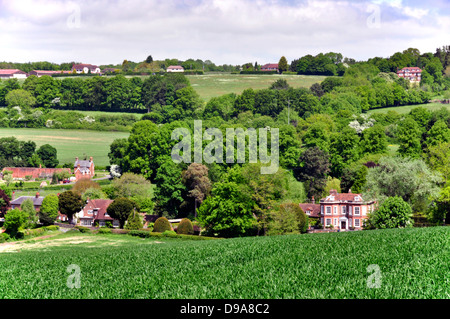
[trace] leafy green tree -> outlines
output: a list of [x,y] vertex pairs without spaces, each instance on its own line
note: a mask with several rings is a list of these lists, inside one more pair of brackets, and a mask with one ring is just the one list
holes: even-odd
[[381,154],[387,152],[387,142],[386,137],[383,126],[379,124],[377,124],[372,127],[366,129],[362,132],[362,136],[359,145],[360,145],[361,153],[364,154],[368,153],[371,154]]
[[89,200],[96,199],[106,199],[107,197],[107,196],[101,189],[95,188],[89,188],[81,195],[82,197],[82,201],[85,202]]
[[379,165],[369,169],[367,176],[367,181],[364,188],[364,192],[367,198],[376,199],[379,203],[383,202],[385,198],[399,196],[413,207],[424,202],[427,202],[429,198],[435,197],[439,191],[438,184],[442,182],[442,178],[437,174],[429,169],[423,160],[419,159],[414,159],[399,157],[382,157],[379,161]]
[[450,141],[450,130],[447,125],[443,120],[438,120],[431,128],[428,132],[428,137],[426,140],[426,144],[428,148],[438,145],[440,143],[446,143]]
[[399,141],[399,147],[398,152],[401,156],[415,158],[419,158],[422,152],[420,141],[421,134],[420,129],[416,121],[408,117],[399,123],[397,133],[397,137]]
[[304,145],[308,148],[317,147],[325,152],[329,152],[330,142],[330,135],[328,131],[325,123],[321,122],[314,122],[308,129],[303,137],[303,141]]
[[197,214],[197,207],[202,204],[202,203],[209,194],[211,190],[211,183],[208,176],[208,169],[205,165],[197,163],[191,163],[188,167],[182,174],[182,180],[188,191],[187,194],[188,197],[193,199],[194,203],[194,207],[195,217]]
[[431,210],[431,213],[429,217],[430,220],[437,223],[438,224],[443,224],[448,223],[447,216],[450,211],[450,186],[448,186],[440,190],[440,192],[438,196],[435,200],[435,205],[434,209]]
[[25,199],[27,200],[23,201],[20,207],[21,210],[26,213],[28,217],[27,216],[26,228],[34,228],[36,225],[38,221],[38,217],[32,200],[30,199]]
[[329,154],[325,152],[316,146],[311,148],[307,148],[302,154],[299,159],[299,166],[294,171],[294,176],[300,181],[304,182],[307,189],[307,194],[308,198],[316,197],[318,198],[322,193],[325,187],[327,181],[327,177],[330,170]]
[[132,201],[126,198],[117,198],[109,205],[107,209],[107,213],[113,218],[119,220],[119,224],[121,229],[123,229],[125,224],[125,223],[130,215],[135,209],[136,204]]
[[11,193],[11,190],[8,188],[2,189],[4,188],[0,188],[0,217],[4,217],[5,214],[7,210],[10,206],[10,201],[11,195],[8,195],[8,192]]
[[450,179],[450,142],[445,143],[439,143],[434,146],[429,146],[428,150],[425,157],[427,162],[431,169],[435,170],[442,174],[442,176],[447,183]]
[[267,235],[279,235],[297,233],[305,233],[308,228],[308,218],[298,204],[292,203],[288,203],[284,204],[281,204],[278,209],[271,210],[269,215],[270,222],[269,220]]
[[279,61],[278,65],[278,69],[280,74],[283,73],[283,72],[288,70],[288,63],[286,57],[282,56]]
[[49,168],[53,168],[57,166],[59,162],[57,158],[57,149],[52,146],[48,144],[43,144],[37,151],[37,153],[42,161],[45,167]]
[[59,207],[61,214],[62,214],[66,215],[68,219],[70,224],[72,224],[73,218],[73,217],[76,213],[80,212],[83,207],[84,207],[84,203],[81,197],[78,193],[77,193],[70,190],[68,191],[62,192],[59,196]]
[[36,100],[34,96],[29,92],[25,90],[21,89],[16,89],[18,90],[13,90],[8,93],[5,97],[6,104],[11,107],[18,106],[24,109],[24,110],[28,110],[36,104]]
[[139,230],[143,228],[143,224],[140,216],[137,212],[136,214],[136,210],[133,210],[132,214],[131,212],[127,220],[125,227],[125,229],[132,230]]
[[369,214],[368,223],[368,228],[378,228],[383,229],[388,228],[411,227],[413,226],[412,213],[412,207],[399,196],[394,197],[389,197],[385,200],[381,206],[372,213]]
[[216,183],[212,192],[212,196],[208,197],[198,209],[197,219],[207,235],[222,237],[239,237],[253,234],[256,227],[256,221],[251,212],[251,207],[249,202],[245,200],[236,183],[230,182],[220,183]]
[[344,168],[348,167],[351,163],[356,161],[359,157],[359,147],[358,149],[359,138],[355,131],[349,127],[344,127],[339,133],[335,133],[331,134],[330,143],[330,153],[331,171],[334,176],[340,176],[342,173]]
[[56,220],[58,216],[59,206],[59,201],[58,196],[54,194],[50,194],[45,197],[43,201],[38,216],[39,214],[39,220],[42,224],[47,225],[52,225]]
[[12,237],[16,237],[19,231],[23,229],[26,225],[28,217],[27,213],[18,209],[14,209],[9,211],[8,212],[5,216],[5,220],[3,226],[5,229],[6,233],[7,233]]
[[173,162],[168,156],[162,163],[160,167],[157,170],[155,181],[157,186],[155,192],[155,199],[157,210],[160,216],[163,212],[167,212],[171,216],[178,216],[180,206],[183,202],[183,193],[186,189],[186,188],[182,180],[182,170],[179,165]]
[[125,173],[119,178],[113,180],[114,193],[116,198],[123,197],[129,198],[134,197],[143,197],[148,196],[151,188],[151,183],[147,180],[142,175],[131,173]]

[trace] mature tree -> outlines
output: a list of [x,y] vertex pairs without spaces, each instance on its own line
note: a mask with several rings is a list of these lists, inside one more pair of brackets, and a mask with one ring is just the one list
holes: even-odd
[[373,212],[369,214],[366,227],[371,228],[379,228],[383,229],[388,228],[411,227],[413,226],[412,213],[412,207],[399,196],[394,197],[388,197],[383,203],[380,207]]
[[146,58],[145,62],[148,63],[152,63],[153,61],[153,59],[151,55],[150,55]]
[[130,173],[124,173],[120,178],[113,180],[114,193],[116,198],[123,197],[129,198],[134,197],[143,197],[148,196],[151,187],[151,183],[147,180],[146,180],[144,176],[138,174]]
[[282,204],[276,209],[271,210],[269,216],[268,230],[267,233],[269,235],[278,235],[296,233],[305,233],[308,228],[308,218],[298,204],[294,203],[285,203],[287,204]]
[[405,201],[413,206],[427,202],[430,197],[435,197],[439,190],[437,184],[442,181],[441,177],[437,174],[429,169],[423,160],[398,157],[382,157],[379,162],[378,166],[369,169],[367,176],[367,181],[364,189],[368,198],[376,199],[380,204],[388,197],[400,196]]
[[122,229],[124,228],[125,223],[127,220],[129,216],[136,208],[136,204],[132,201],[126,198],[117,198],[109,205],[107,209],[107,213],[113,218],[119,220],[119,224]]
[[446,183],[450,180],[450,142],[446,143],[438,143],[437,145],[429,147],[426,156],[426,160],[431,169],[435,170],[441,173]]
[[275,90],[288,90],[290,87],[286,80],[284,79],[279,79],[277,80],[271,84],[270,89]]
[[80,212],[83,207],[84,207],[84,203],[80,195],[77,193],[69,190],[64,192],[59,195],[59,207],[61,214],[63,214],[67,216],[69,221],[69,224],[72,224],[73,217],[76,213]]
[[166,212],[171,216],[178,216],[180,205],[183,203],[183,199],[182,195],[186,188],[182,180],[182,170],[179,165],[173,162],[169,156],[162,163],[162,164],[157,170],[155,181],[157,185],[155,192],[155,200],[158,214],[161,215]]
[[132,213],[131,212],[128,218],[125,227],[125,229],[132,230],[139,230],[143,228],[143,225],[140,214],[137,213],[135,209],[134,209]]
[[241,193],[237,184],[232,182],[228,182],[222,183],[220,182],[215,184],[215,187],[212,192],[212,196],[207,198],[199,209],[197,219],[207,235],[222,237],[234,237],[250,235],[254,234],[256,227],[256,221],[251,212],[251,204]]
[[121,138],[123,139],[115,139],[110,146],[110,151],[108,154],[108,156],[110,160],[110,164],[113,165],[114,164],[119,166],[120,168],[124,155],[125,157],[127,146],[128,146],[128,142],[126,138]]
[[327,179],[327,175],[330,171],[329,154],[325,152],[316,146],[305,150],[299,159],[299,166],[294,171],[294,176],[300,181],[304,182],[308,192],[307,191],[308,198],[315,197],[319,197],[322,193],[325,187]]
[[438,120],[431,128],[428,132],[428,137],[426,140],[426,144],[428,148],[438,145],[440,143],[446,143],[450,141],[450,130],[444,120]]
[[329,151],[330,143],[330,134],[327,128],[327,125],[323,122],[314,122],[307,130],[303,138],[303,142],[305,146],[309,148],[316,147],[320,148],[322,151],[327,152]]
[[193,199],[194,203],[194,207],[195,217],[197,214],[197,207],[202,204],[202,203],[209,194],[211,190],[211,183],[208,176],[208,169],[205,165],[197,163],[193,163],[188,166],[187,170],[183,171],[182,175],[182,179],[188,191],[187,196]]
[[351,163],[356,161],[359,157],[359,151],[358,147],[359,137],[353,129],[349,127],[344,127],[339,133],[335,133],[331,135],[330,142],[330,160],[332,164],[331,169],[332,174],[337,177],[341,175],[344,168],[348,167]]
[[408,117],[399,123],[397,133],[397,137],[399,141],[399,146],[398,153],[402,156],[407,157],[416,158],[420,157],[422,151],[420,142],[421,132],[419,127],[416,121],[409,117]]
[[16,89],[18,90],[13,90],[8,93],[5,97],[6,104],[11,107],[18,106],[23,109],[28,110],[36,104],[36,98],[29,92],[25,90],[21,89]]
[[288,63],[286,57],[282,56],[279,61],[278,66],[279,73],[283,73],[283,72],[288,70]]
[[440,190],[439,196],[435,199],[435,207],[431,210],[431,214],[430,217],[431,221],[435,222],[439,224],[443,224],[448,223],[448,221],[447,216],[450,211],[450,186],[448,186]]
[[97,199],[106,199],[107,197],[107,196],[101,189],[95,188],[89,188],[85,190],[81,197],[83,202],[87,202],[88,200]]
[[59,206],[59,201],[58,196],[54,194],[50,194],[45,197],[42,203],[39,213],[39,219],[42,224],[47,225],[52,225],[56,220],[58,216]]
[[362,136],[360,141],[360,145],[361,153],[364,154],[368,153],[373,154],[381,154],[387,152],[387,143],[383,125],[377,124],[372,127],[366,129],[362,132]]
[[28,217],[27,213],[19,209],[15,209],[8,211],[8,212],[5,216],[5,220],[3,226],[5,229],[6,233],[10,234],[11,237],[16,237],[19,231],[23,229],[26,225]]
[[57,149],[52,146],[48,144],[43,144],[37,151],[37,153],[41,159],[45,167],[49,168],[53,168],[57,166],[59,162],[57,158]]
[[[0,188],[0,217],[4,217],[5,214],[7,210],[10,206],[10,197],[4,189]],[[10,191],[9,188],[8,190]]]
[[101,190],[101,185],[96,182],[90,179],[80,179],[74,184],[71,190],[73,192],[81,196],[86,192],[86,190],[94,188],[100,190]]
[[30,199],[25,199],[27,200],[23,201],[20,207],[21,210],[26,213],[28,217],[27,218],[26,228],[34,228],[38,222],[38,218],[37,213],[32,200]]

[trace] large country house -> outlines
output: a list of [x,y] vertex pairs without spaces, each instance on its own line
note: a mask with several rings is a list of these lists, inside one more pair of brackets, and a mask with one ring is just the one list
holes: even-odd
[[419,67],[405,67],[400,70],[397,71],[397,75],[410,81],[411,82],[419,82],[421,81],[421,77],[422,71]]
[[34,208],[37,212],[39,211],[41,206],[44,199],[44,197],[40,196],[39,192],[37,192],[35,196],[22,196],[16,199],[15,198],[15,192],[12,193],[12,198],[10,202],[10,208],[13,209],[20,209],[21,206],[24,201],[28,199],[32,201],[33,203]]
[[375,206],[375,201],[366,201],[363,199],[361,194],[355,194],[350,191],[347,193],[339,193],[335,190],[331,190],[329,196],[320,200],[320,204],[310,203],[300,204],[300,206],[305,213],[310,217],[319,219],[324,228],[332,228],[342,230],[348,230],[353,229],[358,230],[362,229],[364,219],[368,218],[368,214],[374,210]]

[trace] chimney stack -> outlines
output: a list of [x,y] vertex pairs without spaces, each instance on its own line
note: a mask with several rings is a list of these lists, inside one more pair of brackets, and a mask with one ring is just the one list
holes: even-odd
[[11,200],[14,200],[15,198],[15,191],[12,192],[12,196]]
[[37,192],[35,197],[38,198],[39,198],[39,192]]
[[315,203],[315,198],[316,197],[312,196],[311,201],[313,203]]

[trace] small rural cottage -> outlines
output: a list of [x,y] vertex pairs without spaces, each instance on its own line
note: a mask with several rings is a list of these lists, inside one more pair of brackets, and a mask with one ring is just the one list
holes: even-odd
[[106,226],[106,222],[110,222],[114,227],[119,227],[119,221],[115,219],[108,215],[107,210],[108,206],[113,202],[113,200],[107,199],[95,199],[91,200],[88,200],[86,206],[75,216],[79,221],[79,225],[90,227],[98,224],[99,227]]
[[101,71],[99,67],[95,65],[89,64],[74,64],[72,67],[72,72],[75,72],[79,74],[84,73],[84,74],[88,74],[89,72],[93,74],[101,74]]
[[29,199],[33,202],[34,207],[37,212],[39,212],[42,205],[42,203],[44,199],[44,197],[40,196],[39,192],[37,192],[35,196],[22,196],[16,199],[14,199],[15,195],[15,191],[12,194],[12,200],[10,201],[10,205],[11,209],[20,209],[21,204],[26,200]]
[[314,218],[320,218],[320,222],[323,226],[324,229],[332,227],[333,229],[346,230],[353,229],[358,230],[362,229],[364,219],[368,218],[368,214],[374,210],[375,205],[375,201],[366,201],[363,199],[361,194],[353,194],[350,189],[348,193],[339,193],[335,190],[331,190],[329,196],[320,200],[320,204],[311,203],[301,204],[299,205],[307,215]]

